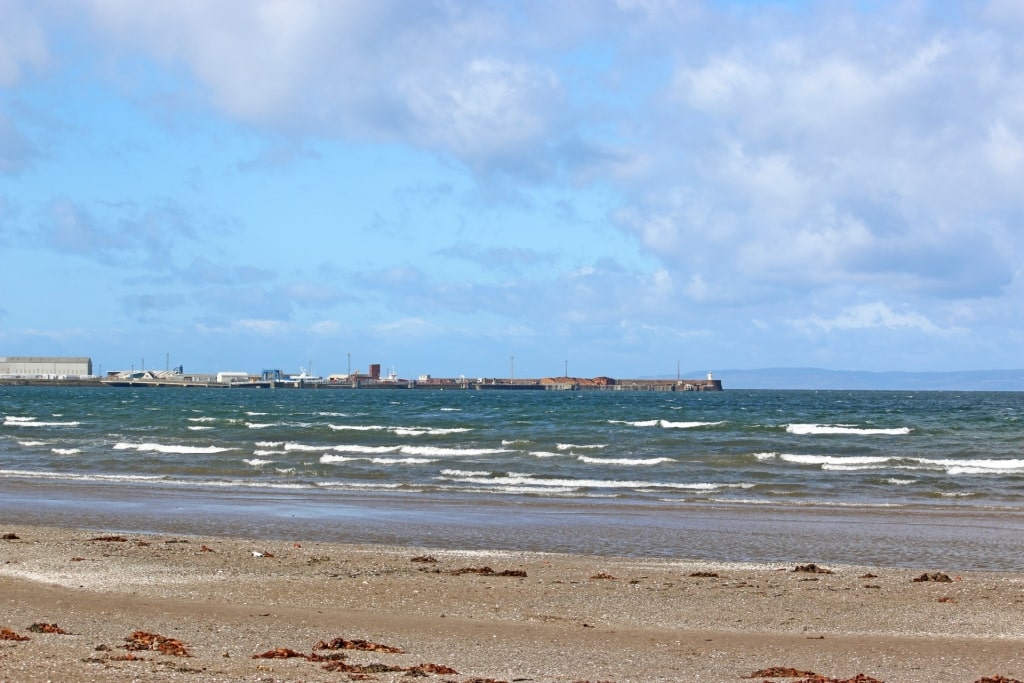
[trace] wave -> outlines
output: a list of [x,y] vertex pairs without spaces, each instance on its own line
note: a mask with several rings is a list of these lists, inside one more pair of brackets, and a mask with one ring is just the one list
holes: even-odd
[[316,452],[332,449],[330,446],[319,446],[309,445],[292,442],[287,442],[283,444],[283,445],[285,451]]
[[156,452],[168,454],[213,454],[235,450],[234,448],[212,446],[202,447],[178,445],[169,445],[154,443],[133,444],[124,442],[119,442],[113,446],[114,450],[135,450],[141,452]]
[[843,434],[878,435],[906,435],[912,431],[910,427],[887,428],[866,428],[849,425],[833,425],[793,423],[786,426],[786,432],[791,434],[804,435]]
[[[826,455],[770,454],[782,461],[800,465],[819,465],[823,470],[834,471],[851,471],[881,469],[893,469],[917,471],[942,471],[951,476],[977,474],[1024,474],[1024,459],[952,459],[890,456],[830,456]],[[757,454],[760,460],[763,454]]]
[[585,445],[565,443],[556,443],[556,449],[560,451],[571,450],[603,449],[607,447],[607,444],[597,444]]
[[563,455],[555,452],[545,451],[530,451],[528,455],[541,458],[560,457]]
[[400,446],[400,452],[404,454],[413,455],[436,456],[457,456],[455,457],[490,455],[513,452],[506,449],[486,448],[469,448],[447,447],[421,446]]
[[253,467],[260,467],[264,465],[270,464],[274,461],[255,458],[251,459],[243,459],[243,462]]
[[5,416],[4,421],[4,426],[15,427],[50,427],[73,426],[81,426],[81,421],[50,422],[48,421],[40,421],[34,417]]
[[599,458],[584,456],[578,456],[577,460],[588,464],[611,465],[640,466],[645,466],[656,465],[671,462],[676,462],[675,459],[667,457],[643,458]]
[[727,423],[723,421],[671,421],[663,419],[653,419],[649,420],[632,421],[614,420],[608,420],[612,424],[623,424],[638,427],[655,427],[659,426],[666,429],[686,429],[721,425]]
[[472,430],[469,428],[411,427],[395,427],[388,430],[398,435],[409,436],[432,435],[447,435],[467,432]]
[[472,428],[460,427],[433,427],[366,425],[341,425],[329,424],[329,428],[335,431],[385,431],[402,436],[447,435],[468,432]]
[[19,441],[17,445],[24,447],[29,447],[44,446],[48,442],[40,441]]
[[88,474],[65,472],[30,470],[0,470],[0,476],[7,477],[59,480],[115,482],[147,482],[162,481],[163,477],[158,475],[100,474]]
[[490,476],[492,473],[488,471],[474,471],[460,470],[444,469],[440,474],[453,477],[471,477]]
[[81,449],[77,448],[53,448],[52,451],[54,454],[61,455],[73,455],[81,453]]
[[427,464],[437,462],[434,459],[409,457],[405,458],[388,458],[374,457],[370,458],[323,454],[319,461],[322,464],[340,463],[358,461],[370,462],[374,464],[386,465],[407,464]]
[[375,454],[394,453],[399,451],[400,446],[366,446],[354,444],[347,444],[334,446],[330,449],[340,452],[367,454]]
[[669,482],[648,482],[642,481],[586,479],[582,480],[559,478],[544,478],[523,474],[508,474],[504,476],[457,476],[445,475],[446,469],[438,479],[481,485],[526,486],[541,487],[557,487],[575,490],[586,489],[627,489],[646,491],[667,489],[674,490],[716,490],[726,488],[736,488],[752,486],[747,484],[693,483]]
[[186,428],[191,431],[203,431],[214,430],[215,428],[211,426],[197,425],[191,425]]
[[886,464],[898,459],[890,456],[839,456],[783,454],[777,457],[786,462],[808,465],[876,465]]

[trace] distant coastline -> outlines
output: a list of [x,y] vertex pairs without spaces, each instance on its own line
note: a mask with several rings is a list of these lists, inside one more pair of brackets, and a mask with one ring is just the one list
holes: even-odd
[[1024,391],[1024,369],[1012,369],[961,371],[882,371],[878,372],[830,370],[818,368],[764,368],[741,370],[723,370],[716,373],[724,378],[730,389],[859,390],[936,391]]
[[0,377],[0,386],[29,386],[171,388],[277,389],[360,390],[448,390],[517,391],[624,391],[685,392],[724,391],[721,379],[628,379],[563,377],[530,379],[478,378],[434,378],[415,380],[361,377],[340,381],[297,379],[268,379],[256,377],[232,381],[218,381],[214,376],[194,375],[81,378],[60,379],[56,378]]
[[[965,371],[935,371],[929,372],[883,371],[879,372],[831,370],[818,368],[762,368],[750,369],[724,370],[715,374],[722,378],[722,388],[733,390],[835,390],[844,391],[871,390],[894,391],[1024,391],[1024,369]],[[12,377],[0,377],[0,386],[76,386],[89,387],[104,386],[100,377],[67,379]],[[701,382],[705,380],[682,380],[666,377],[649,377],[633,380],[616,380],[622,386],[664,387],[679,382]],[[513,382],[520,386],[542,382],[538,379],[477,378],[466,382],[502,386]],[[576,378],[565,378],[569,385]],[[553,381],[559,378],[548,378]]]

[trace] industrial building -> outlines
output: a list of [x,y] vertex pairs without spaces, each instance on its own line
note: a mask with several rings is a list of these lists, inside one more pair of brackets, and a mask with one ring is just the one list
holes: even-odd
[[73,379],[92,376],[92,362],[90,357],[44,357],[22,356],[0,356],[0,377],[5,377],[39,379]]

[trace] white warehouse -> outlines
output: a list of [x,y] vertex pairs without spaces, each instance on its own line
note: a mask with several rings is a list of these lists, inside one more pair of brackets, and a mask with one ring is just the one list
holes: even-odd
[[43,357],[21,356],[0,356],[0,377],[37,378],[53,379],[87,377],[92,375],[92,362],[90,357]]

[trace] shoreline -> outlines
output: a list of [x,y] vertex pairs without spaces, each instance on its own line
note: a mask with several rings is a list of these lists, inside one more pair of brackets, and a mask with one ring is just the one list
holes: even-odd
[[[159,681],[344,680],[409,681],[408,668],[430,663],[438,668],[420,669],[424,681],[599,681],[735,681],[771,667],[787,667],[844,681],[860,673],[888,683],[975,682],[987,676],[1024,677],[1024,577],[1017,573],[971,572],[945,574],[934,566],[915,569],[809,564],[801,556],[785,563],[738,563],[324,542],[297,534],[289,540],[185,534],[110,534],[97,529],[26,525],[4,512],[0,526],[0,626],[30,640],[0,640],[0,680],[122,680],[129,678]],[[179,641],[190,656],[126,649],[126,640],[135,630]],[[314,650],[316,643],[338,638],[399,647],[403,654],[372,650]],[[345,654],[348,671],[329,671],[308,656]],[[30,624],[56,624],[69,635],[30,632]],[[304,655],[278,659],[253,657],[274,650]],[[763,675],[752,680],[794,680]]]
[[44,526],[76,528],[83,526],[120,533],[177,533],[235,536],[283,540],[298,536],[322,542],[436,547],[445,549],[561,552],[569,554],[737,562],[782,562],[798,558],[812,562],[912,568],[930,565],[949,571],[1024,571],[1024,557],[1019,540],[1024,536],[1024,516],[1018,511],[963,507],[925,508],[790,507],[761,505],[666,503],[652,506],[617,500],[552,499],[417,493],[298,492],[222,489],[199,490],[123,485],[0,480],[0,519]]

